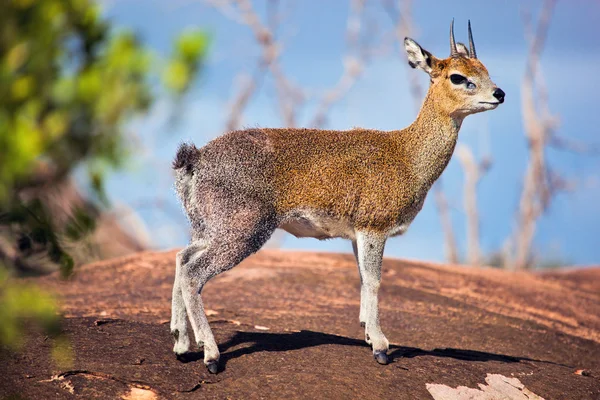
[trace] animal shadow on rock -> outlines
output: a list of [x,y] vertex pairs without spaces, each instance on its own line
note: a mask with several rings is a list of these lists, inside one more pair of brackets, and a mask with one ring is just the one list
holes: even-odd
[[[297,332],[287,333],[250,332],[238,331],[229,340],[219,345],[222,352],[220,366],[220,371],[226,370],[227,361],[258,352],[283,352],[325,345],[353,346],[369,348],[363,340],[307,330]],[[432,357],[451,358],[456,360],[482,362],[493,361],[507,363],[517,363],[522,361],[545,362],[533,359],[479,351],[449,348],[436,348],[432,350],[424,350],[419,348],[391,345],[389,357],[392,363],[398,359],[428,356]],[[203,359],[202,352],[193,352],[182,355],[177,359],[185,363],[198,361]],[[252,345],[228,351],[230,349],[245,343],[252,343]]]

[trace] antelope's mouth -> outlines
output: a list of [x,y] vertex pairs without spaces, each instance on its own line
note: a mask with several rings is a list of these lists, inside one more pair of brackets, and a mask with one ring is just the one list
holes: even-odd
[[482,104],[497,105],[501,104],[501,102],[480,102],[478,103]]

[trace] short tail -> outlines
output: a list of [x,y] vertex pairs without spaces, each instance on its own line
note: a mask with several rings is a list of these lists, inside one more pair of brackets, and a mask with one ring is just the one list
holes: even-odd
[[182,168],[186,168],[186,170],[190,170],[192,166],[196,163],[199,157],[199,151],[194,144],[188,143],[181,143],[178,148],[175,158],[172,165],[173,169],[177,170]]

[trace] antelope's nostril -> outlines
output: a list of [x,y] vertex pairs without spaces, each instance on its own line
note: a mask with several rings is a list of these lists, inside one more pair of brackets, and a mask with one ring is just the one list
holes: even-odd
[[504,102],[505,92],[499,88],[496,88],[493,94],[494,97],[501,103],[503,103]]

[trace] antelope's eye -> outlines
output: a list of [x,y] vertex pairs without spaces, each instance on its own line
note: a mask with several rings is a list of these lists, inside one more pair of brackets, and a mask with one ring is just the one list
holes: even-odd
[[450,74],[450,79],[453,84],[458,85],[462,84],[462,83],[466,82],[467,78],[461,75],[457,74],[452,74],[451,76]]
[[467,88],[470,89],[475,89],[476,87],[476,85],[474,83],[470,82],[467,83]]

